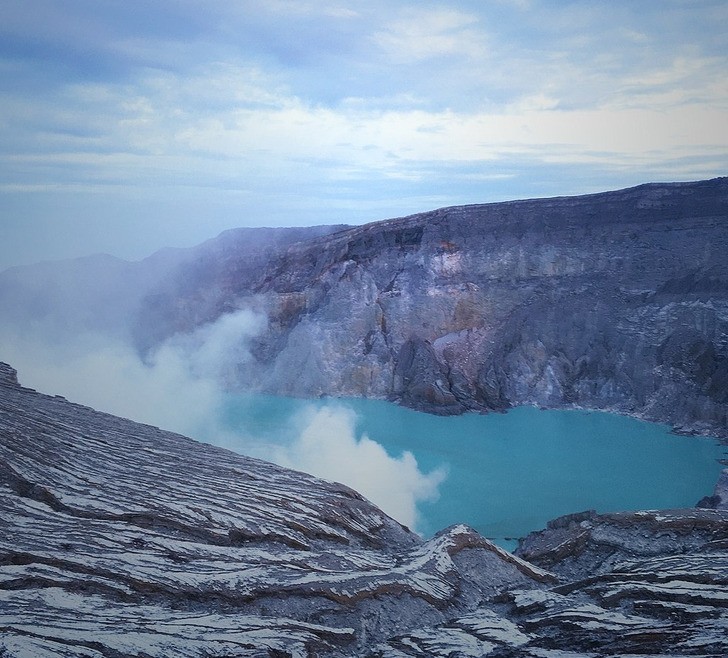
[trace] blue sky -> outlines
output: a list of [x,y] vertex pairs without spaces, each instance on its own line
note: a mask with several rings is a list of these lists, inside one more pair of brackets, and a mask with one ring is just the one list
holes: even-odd
[[286,226],[336,222],[361,223],[456,204],[601,191],[652,181],[693,180],[728,174],[728,3],[666,0],[591,2],[508,0],[438,2],[299,0],[162,0],[143,2],[112,0],[2,0],[0,14],[0,269],[15,264],[104,252],[136,260],[163,246],[189,246],[234,226]]

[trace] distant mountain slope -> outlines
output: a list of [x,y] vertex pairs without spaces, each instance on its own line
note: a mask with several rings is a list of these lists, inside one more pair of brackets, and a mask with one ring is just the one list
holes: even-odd
[[[184,297],[188,290],[186,282],[191,279],[205,281],[219,277],[232,253],[245,255],[245,263],[251,267],[259,267],[275,252],[297,241],[312,238],[347,227],[339,226],[321,226],[298,228],[249,228],[231,229],[193,248],[165,248],[140,261],[131,262],[103,254],[68,260],[45,262],[33,265],[13,267],[0,273],[0,306],[3,310],[0,325],[34,329],[49,335],[87,331],[102,332],[122,338],[132,338],[143,300],[147,309],[155,296]],[[141,342],[149,342],[151,338],[146,337]]]
[[390,398],[410,406],[439,413],[499,409],[526,403],[548,407],[579,406],[620,411],[670,423],[688,431],[728,435],[728,178],[693,183],[649,184],[626,190],[569,198],[542,199],[449,208],[344,230],[271,252],[263,267],[249,268],[247,251],[231,252],[222,262],[200,261],[196,272],[187,271],[184,290],[148,297],[139,317],[138,336],[160,339],[236,308],[251,307],[267,313],[270,328],[255,343],[254,361],[240,366],[240,381],[270,392],[302,396],[345,395]]
[[[122,293],[96,275],[90,303],[80,294],[71,314],[63,310],[68,287],[62,277],[35,302],[5,273],[0,276],[0,296],[8,322],[26,322],[51,305],[47,317],[70,316],[85,324],[122,326],[142,354],[148,354],[173,335],[191,331],[233,311],[247,307],[267,316],[267,330],[255,338],[245,360],[228,369],[230,386],[295,396],[363,396],[384,398],[434,413],[499,410],[526,403],[549,407],[575,406],[617,411],[669,423],[684,431],[728,436],[728,177],[690,183],[652,184],[601,194],[455,207],[349,228],[241,230],[201,246],[161,274],[155,272]],[[152,264],[143,260],[139,272]]]
[[527,658],[627,655],[724,655],[728,648],[727,570],[728,510],[697,510],[600,516],[584,514],[559,520],[523,542],[523,554],[548,566],[553,573],[505,552],[463,525],[449,528],[428,541],[421,540],[346,487],[241,456],[19,387],[14,370],[0,363],[0,656],[7,658],[233,657],[240,658],[406,657],[503,656]]

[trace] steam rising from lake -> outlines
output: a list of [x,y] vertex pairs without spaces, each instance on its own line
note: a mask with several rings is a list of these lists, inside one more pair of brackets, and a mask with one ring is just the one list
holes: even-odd
[[407,450],[399,457],[391,457],[382,445],[372,440],[366,434],[356,437],[356,413],[344,406],[337,404],[317,409],[310,407],[302,414],[306,420],[305,428],[291,445],[275,449],[271,455],[272,460],[284,466],[305,471],[326,479],[345,483],[362,493],[393,517],[409,527],[418,528],[417,502],[437,500],[438,488],[446,476],[446,469],[439,467],[427,474],[422,473],[413,454]]
[[121,337],[53,330],[39,323],[23,332],[0,331],[0,358],[16,367],[22,384],[128,418],[158,426],[243,453],[351,486],[406,526],[427,535],[453,523],[465,522],[510,548],[509,537],[520,537],[559,515],[590,508],[605,511],[691,506],[713,490],[725,452],[713,442],[671,435],[665,427],[613,415],[520,408],[504,414],[435,417],[376,401],[305,401],[267,396],[232,394],[224,384],[237,378],[236,366],[250,358],[250,342],[268,327],[265,316],[243,309],[187,334],[175,334],[144,359]]
[[392,457],[379,443],[356,433],[356,415],[339,402],[323,408],[312,405],[291,419],[291,436],[277,441],[268,436],[245,435],[234,431],[223,420],[226,399],[225,382],[234,380],[234,365],[249,359],[249,341],[266,328],[266,317],[245,309],[226,315],[188,334],[176,334],[143,360],[131,345],[120,339],[98,334],[62,334],[37,324],[33,331],[22,332],[3,329],[0,358],[17,368],[21,384],[49,394],[58,394],[100,410],[174,431],[351,486],[399,521],[415,530],[418,526],[418,503],[435,500],[446,471],[438,468],[423,474],[411,452]]

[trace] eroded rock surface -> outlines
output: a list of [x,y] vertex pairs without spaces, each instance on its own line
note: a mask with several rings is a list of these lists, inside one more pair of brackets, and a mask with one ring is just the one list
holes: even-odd
[[535,586],[549,579],[548,573],[506,553],[464,525],[452,528],[425,542],[346,487],[251,459],[19,387],[9,366],[0,370],[0,645],[9,656],[287,656],[352,655],[372,642],[427,622],[435,624],[514,584]]
[[379,397],[435,413],[499,410],[523,404],[604,409],[668,423],[682,431],[728,438],[728,183],[728,178],[691,183],[651,184],[604,194],[454,207],[357,227],[315,227],[303,229],[243,229],[228,232],[192,250],[162,252],[139,263],[124,263],[107,257],[10,270],[0,275],[0,302],[5,310],[0,322],[25,332],[28,326],[48,328],[52,340],[60,330],[95,330],[133,338],[137,349],[145,355],[174,335],[191,331],[239,309],[250,309],[267,317],[267,327],[253,342],[251,353],[231,365],[226,384],[277,394],[313,397],[321,395]]
[[600,515],[593,513],[574,514],[551,522],[547,530],[531,535],[523,541],[516,553],[558,576],[560,583],[547,589],[512,589],[473,611],[439,625],[401,634],[378,647],[369,654],[373,658],[435,657],[564,658],[615,656],[708,656],[716,658],[728,655],[728,512],[707,510],[677,510],[671,511]]
[[[253,360],[239,365],[239,382],[272,393],[306,396],[333,395],[383,397],[434,413],[503,409],[523,403],[549,407],[578,406],[616,411],[670,423],[682,431],[728,436],[728,191],[728,178],[695,183],[646,185],[627,190],[586,196],[455,207],[348,229],[295,243],[273,253],[260,268],[246,268],[246,250],[229,253],[225,263],[203,259],[178,295],[151,297],[137,324],[168,336],[196,321],[213,319],[233,308],[253,308],[266,314],[269,328],[253,343]],[[200,317],[200,300],[205,300],[205,313]]]
[[561,658],[583,656],[725,656],[728,651],[728,510],[704,509],[600,515],[588,512],[554,520],[546,530],[527,537],[513,556],[464,526],[454,526],[425,541],[401,526],[350,489],[70,403],[20,387],[13,369],[0,363],[0,655],[4,658],[234,657],[239,658],[325,657],[422,658],[491,657]]

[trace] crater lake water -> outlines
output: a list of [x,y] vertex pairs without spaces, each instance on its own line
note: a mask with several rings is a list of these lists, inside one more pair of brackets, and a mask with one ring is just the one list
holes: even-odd
[[[304,410],[343,407],[355,412],[355,435],[377,441],[393,458],[410,451],[424,473],[445,467],[448,475],[440,485],[438,500],[419,503],[419,531],[427,537],[453,523],[466,523],[506,548],[514,548],[516,539],[545,526],[546,522],[561,515],[591,509],[603,512],[691,507],[704,496],[711,494],[722,467],[718,460],[728,457],[728,450],[712,438],[673,435],[667,426],[609,413],[577,410],[542,410],[531,407],[519,407],[505,413],[477,414],[443,417],[421,413],[383,401],[356,399],[309,401],[267,396],[251,396],[229,399],[224,422],[231,431],[268,444],[286,446],[295,441],[301,425],[295,421]],[[246,443],[227,446],[246,453]]]

